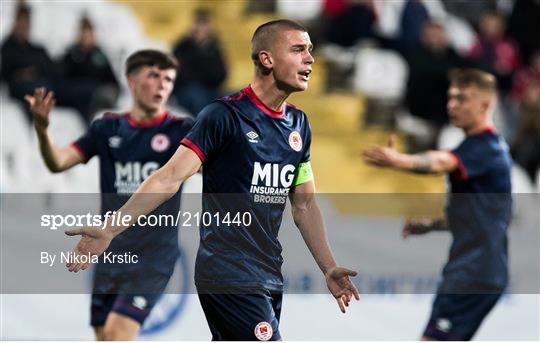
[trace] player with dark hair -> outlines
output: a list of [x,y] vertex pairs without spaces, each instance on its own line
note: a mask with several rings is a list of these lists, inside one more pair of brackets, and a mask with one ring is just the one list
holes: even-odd
[[[203,212],[222,216],[248,213],[251,221],[233,226],[221,225],[215,221],[200,225],[200,243],[195,270],[195,280],[200,300],[214,340],[280,340],[279,324],[283,287],[281,247],[277,237],[287,197],[290,198],[294,220],[305,242],[324,275],[329,289],[336,299],[343,313],[353,296],[359,300],[359,294],[349,278],[357,273],[337,266],[329,246],[321,213],[315,198],[315,188],[310,163],[311,132],[306,114],[284,101],[291,93],[306,90],[314,61],[311,53],[312,45],[305,27],[288,20],[277,20],[262,25],[255,32],[252,40],[253,58],[256,66],[252,84],[235,94],[211,103],[202,110],[194,127],[182,141],[182,145],[168,163],[149,177],[120,211],[133,220],[151,211],[177,191],[183,181],[203,166]],[[126,226],[109,225],[104,229],[88,228],[69,230],[68,235],[83,235],[74,253],[100,255],[117,235],[130,227]],[[88,263],[69,263],[68,269],[75,272],[88,267]]]
[[[96,119],[85,134],[71,145],[61,148],[54,145],[48,133],[49,115],[54,106],[54,94],[42,88],[36,90],[33,96],[25,96],[33,115],[42,157],[50,171],[54,173],[62,172],[95,156],[100,158],[101,205],[103,214],[118,209],[148,176],[165,164],[175,152],[181,140],[194,124],[192,119],[173,116],[165,111],[164,106],[173,88],[176,72],[176,60],[165,53],[153,50],[141,50],[131,55],[126,61],[126,76],[133,99],[133,104],[130,112],[121,114],[105,113],[102,118]],[[147,229],[136,225],[132,230],[119,235],[109,247],[108,252],[123,254],[128,251],[139,258],[137,263],[124,264],[98,263],[95,270],[91,303],[91,325],[95,328],[96,340],[130,340],[136,337],[141,326],[165,288],[172,273],[179,254],[177,227]],[[171,194],[172,198],[163,204],[154,214],[176,214],[180,208],[180,192]]]
[[440,230],[451,230],[453,240],[448,261],[443,270],[443,278],[433,305],[432,313],[422,338],[426,340],[470,340],[486,316],[496,304],[508,283],[507,258],[507,229],[510,223],[512,205],[510,171],[512,162],[506,143],[493,129],[492,112],[496,99],[496,81],[494,75],[475,69],[458,69],[450,72],[450,86],[448,92],[448,110],[451,123],[465,131],[466,139],[453,151],[433,151],[412,155],[396,152],[392,138],[388,147],[377,146],[363,151],[364,160],[371,165],[421,173],[448,173],[451,187],[445,219],[432,220],[426,219],[412,219],[407,221],[403,230],[403,237]]

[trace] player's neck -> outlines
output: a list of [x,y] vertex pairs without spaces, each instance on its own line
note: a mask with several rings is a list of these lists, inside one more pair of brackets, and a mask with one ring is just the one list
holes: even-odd
[[466,135],[469,136],[481,133],[488,130],[494,130],[494,123],[491,121],[487,121],[479,124],[466,129],[464,129]]
[[251,88],[255,94],[267,107],[276,111],[281,111],[285,102],[289,95],[286,93],[280,90],[273,84],[268,82],[264,82],[261,80],[255,79],[251,84]]
[[131,110],[130,115],[133,120],[139,122],[151,121],[161,115],[164,111],[164,109],[160,107],[159,109],[155,110],[146,110],[138,106],[134,106]]

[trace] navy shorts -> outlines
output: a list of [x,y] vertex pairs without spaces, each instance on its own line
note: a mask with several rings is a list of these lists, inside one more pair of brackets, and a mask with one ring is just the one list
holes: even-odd
[[500,298],[502,294],[438,294],[434,301],[431,316],[423,335],[438,340],[453,340],[466,341],[471,339],[487,315],[492,309]]
[[92,295],[91,302],[91,325],[95,327],[104,326],[109,313],[114,312],[128,317],[136,321],[142,325],[159,299],[166,287],[171,276],[166,274],[153,271],[135,271],[116,274],[104,272],[97,272],[94,274]]
[[212,335],[212,340],[243,341],[270,340],[274,341],[281,340],[281,336],[279,332],[279,323],[281,311],[282,299],[282,293],[272,293],[263,290],[248,294],[199,294],[199,299]]

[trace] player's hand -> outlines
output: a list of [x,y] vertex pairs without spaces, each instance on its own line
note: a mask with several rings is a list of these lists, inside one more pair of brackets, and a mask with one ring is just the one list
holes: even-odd
[[[76,246],[73,252],[76,257],[83,255],[98,256],[102,254],[106,250],[113,238],[113,235],[107,230],[99,228],[88,227],[77,229],[67,230],[65,233],[69,236],[81,235],[82,236],[79,242]],[[78,263],[67,263],[66,266],[70,272],[76,272],[87,269],[89,267],[89,263],[84,263],[80,262]]]
[[374,146],[364,150],[363,149],[362,156],[365,162],[371,165],[381,167],[389,167],[394,166],[395,162],[399,157],[400,153],[395,149],[396,143],[396,139],[395,135],[391,135],[388,142],[387,146]]
[[55,93],[51,91],[47,92],[45,88],[41,87],[42,88],[36,88],[33,96],[27,94],[24,98],[29,105],[34,120],[34,124],[37,129],[46,129],[49,125],[49,115],[51,111],[55,104],[54,94]]
[[361,299],[358,291],[352,282],[351,282],[349,277],[353,277],[357,275],[357,272],[345,268],[339,267],[335,267],[327,272],[326,276],[326,280],[328,288],[332,294],[335,298],[342,313],[346,312],[345,308],[349,306],[349,302],[351,301],[353,297],[357,300]]
[[412,235],[418,235],[425,234],[433,230],[436,223],[433,219],[425,218],[420,218],[418,219],[408,219],[405,223],[402,232],[402,237],[405,239]]

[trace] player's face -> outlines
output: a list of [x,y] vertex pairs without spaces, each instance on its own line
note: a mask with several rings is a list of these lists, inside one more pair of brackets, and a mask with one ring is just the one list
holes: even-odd
[[302,91],[307,89],[314,59],[311,54],[313,47],[308,33],[296,30],[281,31],[280,37],[272,50],[273,62],[272,66],[274,77],[279,88],[284,90],[289,93],[298,91]]
[[30,34],[30,18],[26,16],[19,16],[16,21],[14,25],[13,32],[17,39],[24,41],[28,41]]
[[173,89],[176,75],[176,70],[172,69],[167,69],[163,70],[156,67],[145,66],[138,71],[128,77],[128,82],[136,103],[145,110],[152,112],[161,111],[168,99]]
[[460,87],[456,85],[451,85],[448,91],[448,99],[447,108],[450,121],[453,125],[466,130],[481,125],[485,117],[489,107],[489,101],[486,95],[475,87],[471,86],[467,87]]
[[85,28],[81,30],[80,35],[80,43],[84,48],[88,49],[94,47],[96,42],[95,35],[93,29],[87,28]]

